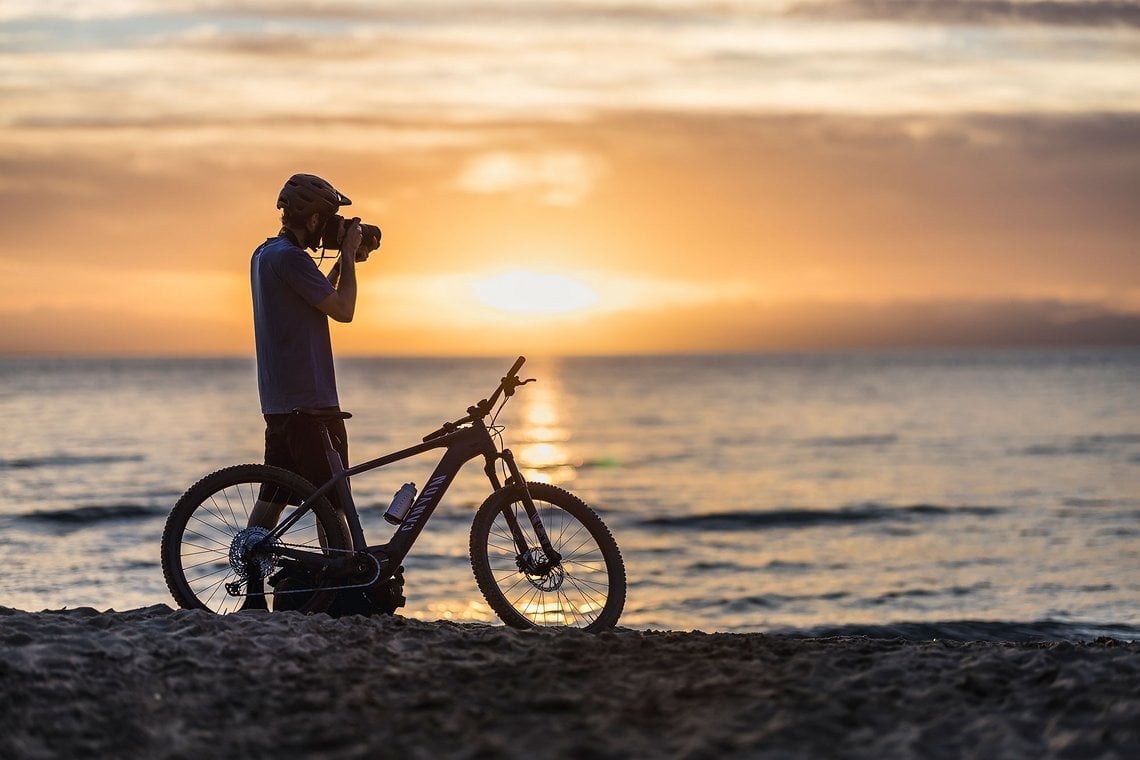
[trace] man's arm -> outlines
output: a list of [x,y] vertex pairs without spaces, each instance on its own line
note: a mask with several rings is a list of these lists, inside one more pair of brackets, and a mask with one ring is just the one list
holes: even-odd
[[329,279],[336,290],[316,304],[316,308],[338,322],[351,322],[354,316],[357,294],[357,286],[355,266],[357,250],[360,244],[362,236],[358,220],[354,220],[345,235],[341,248],[342,253],[329,275]]

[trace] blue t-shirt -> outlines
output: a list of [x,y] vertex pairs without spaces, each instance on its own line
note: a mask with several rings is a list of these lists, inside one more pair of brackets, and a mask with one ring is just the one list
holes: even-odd
[[332,407],[338,404],[328,319],[315,305],[335,291],[332,285],[304,250],[284,236],[269,239],[254,251],[251,261],[251,282],[259,391],[263,414],[287,413],[298,407]]

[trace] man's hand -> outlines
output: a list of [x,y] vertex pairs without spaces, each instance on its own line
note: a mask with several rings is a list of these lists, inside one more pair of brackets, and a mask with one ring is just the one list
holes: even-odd
[[341,246],[342,255],[353,259],[356,261],[362,261],[367,259],[367,252],[364,252],[363,259],[359,254],[359,250],[362,239],[362,232],[359,218],[353,218],[348,224]]
[[[358,218],[354,218],[349,223],[341,243],[341,255],[329,274],[329,279],[336,290],[315,305],[318,309],[333,319],[340,322],[351,322],[354,315],[357,293],[355,261],[362,260],[357,258],[362,238],[362,232]],[[367,251],[363,257],[367,259]]]

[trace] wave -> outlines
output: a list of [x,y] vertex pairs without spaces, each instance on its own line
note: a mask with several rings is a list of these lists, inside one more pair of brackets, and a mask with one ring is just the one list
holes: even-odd
[[127,462],[140,462],[144,460],[143,455],[73,455],[62,454],[56,455],[10,459],[0,459],[0,469],[28,469],[48,467],[60,467]]
[[661,516],[643,520],[638,523],[641,527],[663,529],[732,530],[756,530],[853,524],[880,521],[911,521],[918,518],[964,515],[985,517],[1003,513],[1005,509],[997,507],[948,507],[922,504],[903,507],[887,507],[873,504],[828,510],[800,509],[713,513],[681,516]]
[[967,596],[973,594],[976,590],[990,588],[991,584],[987,582],[982,582],[971,586],[953,586],[945,588],[909,588],[888,592],[865,600],[864,604],[877,605],[891,604],[900,599],[915,598],[924,598],[942,596]]
[[897,435],[892,434],[884,435],[827,436],[808,439],[802,442],[804,446],[825,447],[849,447],[872,446],[882,446],[894,444],[899,440]]
[[796,594],[764,593],[734,598],[718,597],[702,597],[686,599],[680,602],[680,606],[687,610],[714,610],[738,614],[751,613],[758,609],[767,610],[775,610],[790,604],[819,601],[831,602],[849,598],[852,592],[840,590],[813,594]]
[[685,568],[690,571],[703,572],[743,572],[747,570],[746,567],[735,562],[721,561],[702,561],[691,563]]
[[164,517],[170,512],[160,507],[126,504],[119,505],[95,505],[56,510],[41,510],[17,516],[22,520],[51,524],[59,526],[81,526],[116,520],[134,520]]
[[[1115,498],[1070,498],[1064,499],[1061,503],[1062,507],[1087,509],[1100,508],[1125,508],[1140,507],[1140,499],[1123,497],[1117,497]],[[1077,512],[1063,512],[1064,515],[1077,514]]]
[[904,622],[873,625],[856,624],[814,627],[805,629],[783,629],[770,631],[775,634],[812,638],[859,637],[916,641],[947,640],[952,641],[1023,642],[1058,642],[1091,641],[1103,638],[1131,641],[1140,641],[1140,626],[1121,624],[1108,624],[1044,620],[1035,622],[982,621],[963,620],[938,622]]
[[754,595],[742,598],[722,601],[722,607],[724,611],[735,614],[749,613],[756,609],[767,609],[774,610],[780,608],[789,603],[799,603],[815,601],[836,601],[850,597],[849,593],[844,591],[838,591],[819,594],[795,595],[788,595],[775,593]]
[[1113,499],[1093,498],[1068,498],[1061,501],[1062,506],[1069,507],[1108,507],[1112,506],[1116,503]]
[[817,569],[826,572],[842,571],[849,567],[843,563],[837,563],[821,565],[807,562],[789,561],[774,559],[757,568],[731,561],[699,561],[688,564],[685,570],[701,572],[739,572],[754,573],[758,570],[778,574],[797,574],[809,572]]
[[1118,446],[1127,446],[1140,444],[1140,434],[1115,434],[1111,435],[1101,435],[1079,436],[1060,443],[1049,443],[1035,444],[1013,452],[1027,456],[1066,456],[1100,454]]

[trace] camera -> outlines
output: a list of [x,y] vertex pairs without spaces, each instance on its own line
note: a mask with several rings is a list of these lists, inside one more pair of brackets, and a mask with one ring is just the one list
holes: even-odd
[[[321,247],[327,250],[339,250],[350,222],[341,216],[334,213],[326,222],[321,234],[320,243]],[[379,248],[381,239],[381,231],[379,227],[370,224],[360,223],[362,235],[360,247],[357,255],[371,252]]]

